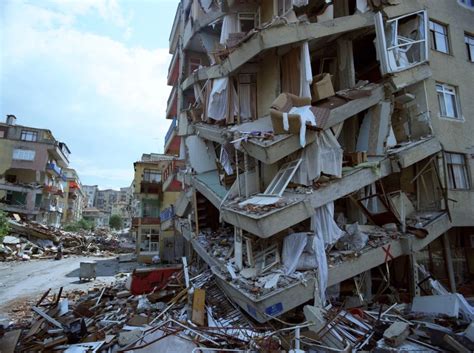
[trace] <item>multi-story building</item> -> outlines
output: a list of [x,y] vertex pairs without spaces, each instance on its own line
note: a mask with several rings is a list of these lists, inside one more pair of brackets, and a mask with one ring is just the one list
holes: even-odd
[[64,168],[63,171],[66,180],[63,183],[63,188],[64,192],[62,200],[65,207],[63,211],[62,224],[76,222],[82,219],[82,212],[86,203],[86,195],[82,189],[82,185],[79,177],[75,169],[69,168]]
[[139,261],[150,261],[156,256],[161,256],[163,252],[164,237],[162,236],[160,215],[163,210],[168,209],[162,214],[167,218],[170,211],[170,206],[174,200],[170,194],[163,193],[163,171],[174,158],[167,155],[151,153],[152,154],[143,154],[140,160],[134,163],[134,179],[133,183],[134,197],[134,201],[132,201],[134,212],[132,220],[132,229],[136,239],[137,252]]
[[328,287],[342,296],[370,301],[376,288],[396,288],[413,296],[420,295],[418,263],[425,265],[453,291],[473,278],[474,228],[474,196],[471,179],[474,169],[474,102],[470,97],[473,90],[474,12],[470,1],[426,1],[272,0],[203,2],[196,0],[182,0],[178,6],[170,37],[170,52],[173,56],[168,75],[168,84],[173,86],[168,103],[167,118],[172,120],[166,146],[176,146],[172,139],[180,136],[180,156],[185,158],[185,167],[178,178],[185,188],[175,205],[176,226],[196,252],[212,269],[220,286],[245,311],[262,323],[308,302],[324,305]]
[[5,123],[0,123],[0,208],[8,212],[21,214],[30,219],[58,227],[61,221],[65,205],[62,201],[64,175],[62,170],[68,166],[70,152],[66,144],[56,140],[50,130],[24,126],[16,124],[16,116],[8,115]]
[[83,190],[86,195],[86,199],[87,203],[86,207],[90,208],[94,207],[97,193],[98,190],[98,186],[96,185],[83,185]]

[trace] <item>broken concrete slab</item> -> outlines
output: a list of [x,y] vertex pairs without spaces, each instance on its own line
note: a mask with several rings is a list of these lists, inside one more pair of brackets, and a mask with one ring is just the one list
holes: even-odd
[[458,317],[459,313],[459,300],[456,294],[450,294],[448,295],[437,295],[429,296],[415,297],[413,300],[411,311],[416,312],[428,314],[442,314],[451,317]]
[[397,347],[401,345],[410,334],[410,327],[408,323],[399,321],[396,321],[387,328],[384,333],[383,336],[387,344],[393,347]]

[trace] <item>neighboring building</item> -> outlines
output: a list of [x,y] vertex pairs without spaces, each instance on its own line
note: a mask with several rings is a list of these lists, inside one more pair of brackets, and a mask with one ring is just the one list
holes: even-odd
[[[277,0],[208,2],[184,0],[179,3],[170,36],[171,61],[167,83],[172,86],[165,117],[172,120],[165,144],[166,152],[185,159],[185,166],[176,168],[183,190],[174,205],[175,224],[197,254],[212,268],[220,287],[246,312],[262,323],[308,302],[324,307],[327,287],[332,287],[342,296],[371,301],[372,286],[396,288],[413,296],[420,295],[418,263],[423,265],[452,290],[474,280],[474,196],[471,177],[474,172],[474,102],[473,98],[474,12],[468,1],[324,1],[283,1]],[[142,194],[142,210],[151,210],[157,222],[164,180],[157,162],[135,162],[135,192],[139,196],[152,179],[144,180],[145,167],[153,174],[153,193]],[[273,286],[265,283],[273,268],[282,269]],[[379,277],[387,269],[391,272],[386,283]],[[297,268],[299,276],[287,276]]]
[[163,193],[162,173],[169,161],[174,159],[174,157],[154,153],[150,154],[143,154],[140,161],[134,162],[134,176],[133,187],[134,193],[132,227],[133,232],[136,238],[137,253],[139,256],[139,261],[142,257],[146,261],[150,261],[155,256],[163,253],[162,249],[160,213],[164,205],[169,207],[171,203]]
[[105,212],[111,213],[113,205],[117,203],[119,201],[120,197],[120,191],[112,189],[106,189],[104,190],[98,190],[96,195],[95,202],[94,206],[100,210],[104,211]]
[[63,202],[65,206],[63,213],[62,224],[66,224],[76,222],[82,219],[82,212],[85,204],[86,204],[85,200],[86,196],[82,188],[81,181],[75,169],[69,168],[64,168],[63,172],[66,178],[63,182],[63,187],[64,191]]
[[102,227],[109,228],[110,213],[104,212],[94,207],[89,208],[89,207],[83,209],[82,215],[85,220],[91,221],[94,225],[95,228],[104,228]]
[[83,185],[83,190],[86,195],[87,205],[85,205],[89,208],[90,208],[94,207],[97,193],[98,189],[98,186],[96,185]]
[[0,123],[0,209],[10,212],[21,214],[28,218],[46,224],[59,227],[65,206],[62,200],[63,194],[63,182],[65,178],[63,168],[68,168],[70,151],[65,143],[56,140],[50,130],[24,126],[16,124],[16,117],[8,114],[6,123]]

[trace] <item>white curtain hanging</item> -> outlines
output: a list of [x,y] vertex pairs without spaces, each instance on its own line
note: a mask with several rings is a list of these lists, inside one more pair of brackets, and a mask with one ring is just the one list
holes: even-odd
[[241,32],[241,29],[240,22],[238,19],[238,14],[233,13],[235,14],[229,14],[225,16],[223,20],[222,25],[220,40],[220,44],[225,45],[230,33],[234,33]]
[[233,84],[230,84],[228,76],[223,78],[214,79],[209,101],[208,108],[208,117],[209,117],[215,120],[223,120],[227,118],[229,107],[228,90],[230,86],[231,91],[233,108],[233,114],[236,115],[238,111],[237,93]]
[[245,120],[252,118],[251,103],[251,85],[249,84],[240,84],[239,87],[240,109],[240,117],[244,119]]
[[313,74],[312,76],[311,62],[308,43],[306,40],[301,47],[300,60],[300,97],[307,97],[311,98],[311,88],[312,80]]

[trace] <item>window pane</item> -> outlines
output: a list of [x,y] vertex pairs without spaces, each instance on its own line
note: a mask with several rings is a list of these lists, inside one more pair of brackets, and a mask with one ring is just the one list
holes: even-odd
[[435,34],[435,46],[436,50],[446,53],[448,53],[447,37],[444,35],[437,32]]
[[457,117],[456,100],[454,95],[446,94],[445,96],[446,112],[446,116],[451,117]]
[[438,92],[438,94],[439,110],[440,116],[446,116],[446,110],[445,106],[444,97],[443,93]]
[[460,165],[452,165],[454,181],[455,188],[458,189],[467,189],[468,187],[467,176],[465,172],[466,172],[464,166]]

